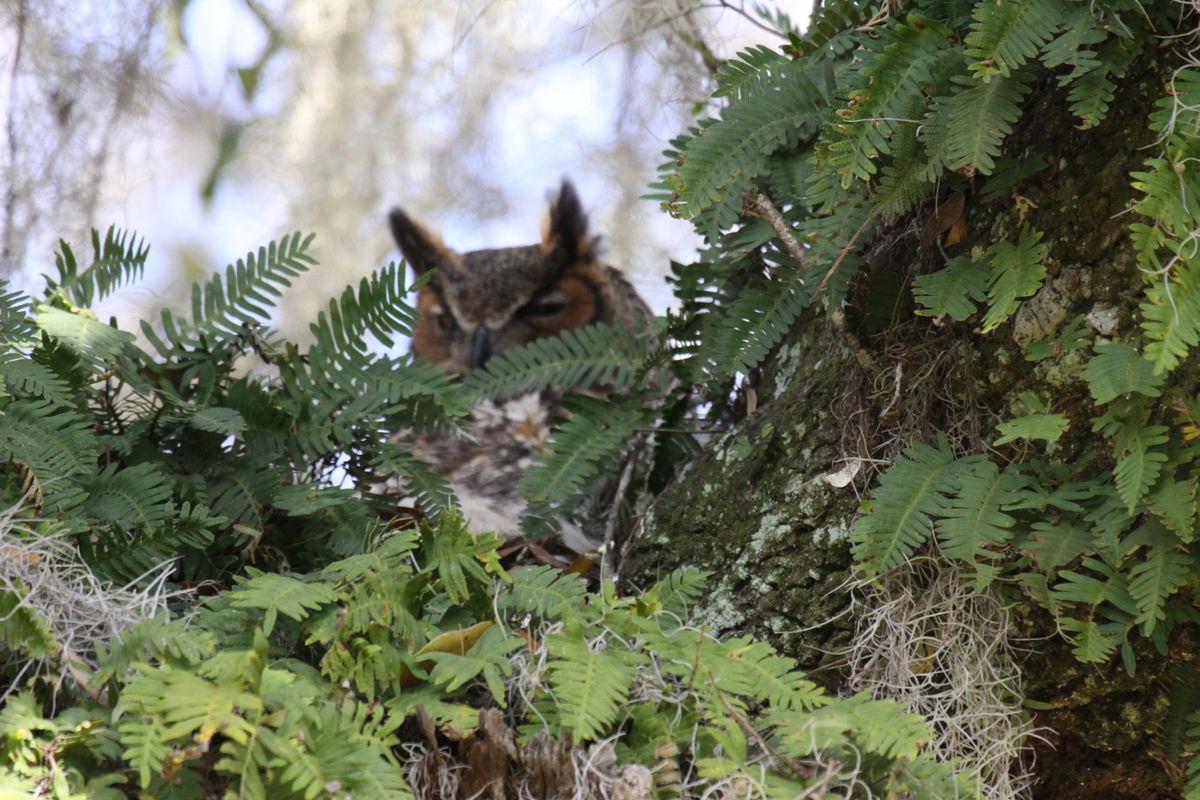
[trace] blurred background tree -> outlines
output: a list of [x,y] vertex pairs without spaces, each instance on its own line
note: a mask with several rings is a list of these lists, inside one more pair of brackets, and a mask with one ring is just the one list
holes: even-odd
[[[696,0],[439,0],[397,3],[380,0],[109,0],[83,4],[65,0],[3,0],[1,5],[4,126],[3,272],[18,277],[46,271],[58,236],[82,244],[90,227],[115,224],[140,231],[153,243],[149,285],[131,306],[103,311],[137,315],[178,299],[178,288],[292,228],[316,232],[321,269],[286,299],[279,325],[286,335],[301,335],[317,304],[395,254],[382,220],[388,207],[399,203],[462,249],[535,241],[547,191],[567,174],[575,180],[611,261],[624,267],[657,311],[670,301],[661,279],[671,258],[687,259],[696,244],[690,227],[641,200],[668,140],[686,127],[712,91],[710,66],[715,59],[758,40],[776,39],[769,29],[790,24],[777,8]],[[808,13],[796,1],[792,17]]]

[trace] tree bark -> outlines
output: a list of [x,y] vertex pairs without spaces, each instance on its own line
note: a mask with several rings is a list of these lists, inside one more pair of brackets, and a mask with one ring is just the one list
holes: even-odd
[[[1006,144],[1006,155],[1025,161],[1040,155],[1048,165],[1008,196],[983,201],[975,179],[942,190],[943,203],[953,190],[966,193],[966,241],[946,248],[921,247],[921,231],[936,211],[932,204],[880,228],[868,253],[869,267],[853,289],[847,312],[851,328],[879,364],[879,374],[867,374],[820,313],[804,317],[763,367],[757,410],[711,442],[654,504],[623,571],[633,585],[646,585],[659,574],[686,563],[714,572],[698,619],[716,633],[744,633],[767,638],[826,685],[844,688],[848,677],[841,654],[854,632],[849,534],[861,493],[868,491],[879,460],[892,459],[902,447],[946,431],[960,452],[982,452],[995,437],[995,422],[1012,417],[1020,394],[1031,390],[1072,422],[1054,454],[1058,460],[1111,466],[1111,444],[1090,431],[1096,412],[1078,371],[1086,356],[1027,361],[1023,348],[1083,314],[1097,339],[1135,336],[1143,286],[1130,245],[1127,210],[1137,198],[1129,177],[1153,151],[1147,118],[1169,82],[1173,59],[1166,47],[1145,53],[1125,75],[1105,121],[1095,130],[1080,132],[1051,76],[1028,97],[1023,122]],[[1022,653],[1022,694],[1041,733],[1029,743],[1036,752],[1036,797],[1176,797],[1183,780],[1178,765],[1164,761],[1158,728],[1166,709],[1169,661],[1195,657],[1194,642],[1173,642],[1169,660],[1149,646],[1138,647],[1136,678],[1128,675],[1119,660],[1101,667],[1078,663],[1046,612],[1015,595],[1008,596],[1013,643]],[[1049,249],[1046,283],[1005,326],[987,335],[968,324],[913,316],[910,280],[973,246],[1013,237],[1025,224],[1044,232]],[[1193,397],[1200,383],[1195,356],[1171,378]],[[830,483],[840,470],[858,464],[854,482],[841,488]]]

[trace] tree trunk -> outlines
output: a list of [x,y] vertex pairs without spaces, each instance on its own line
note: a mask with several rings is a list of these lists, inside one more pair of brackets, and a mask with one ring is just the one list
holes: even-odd
[[[1173,60],[1165,48],[1150,51],[1131,67],[1105,120],[1098,129],[1081,133],[1051,75],[1028,96],[1022,122],[1006,144],[1006,155],[1024,160],[1040,155],[1048,164],[1015,194],[986,201],[966,189],[966,242],[946,248],[949,256],[1014,235],[1025,224],[1044,232],[1049,251],[1046,284],[1007,324],[986,336],[968,324],[913,316],[910,279],[946,257],[935,247],[921,248],[921,233],[933,207],[885,226],[868,254],[868,276],[854,286],[849,307],[850,330],[878,363],[877,375],[864,371],[822,313],[803,317],[768,361],[756,388],[758,409],[709,444],[657,501],[647,517],[623,573],[632,584],[646,585],[657,575],[685,563],[713,571],[709,593],[697,617],[715,633],[735,632],[766,637],[826,684],[845,688],[852,679],[845,655],[862,608],[855,604],[848,537],[860,502],[878,471],[905,446],[947,430],[961,452],[982,452],[995,437],[995,423],[1013,416],[1019,394],[1030,390],[1072,421],[1069,431],[1057,444],[1056,459],[1111,465],[1111,443],[1090,431],[1094,405],[1068,358],[1028,362],[1023,347],[1058,331],[1070,319],[1083,314],[1097,338],[1135,334],[1143,286],[1130,245],[1127,211],[1137,197],[1129,177],[1149,154],[1140,148],[1154,141],[1146,119],[1170,78]],[[1159,727],[1166,709],[1169,663],[1150,646],[1138,648],[1136,677],[1128,676],[1119,659],[1100,667],[1078,663],[1045,611],[1007,595],[1011,639],[1020,653],[1021,691],[1040,734],[1027,742],[1036,752],[1034,797],[1176,797],[1183,774],[1162,757]],[[1177,369],[1171,378],[1191,397],[1200,384],[1194,355],[1191,369]],[[1192,659],[1198,648],[1173,642],[1171,659]],[[859,467],[850,485],[836,486],[854,467]]]

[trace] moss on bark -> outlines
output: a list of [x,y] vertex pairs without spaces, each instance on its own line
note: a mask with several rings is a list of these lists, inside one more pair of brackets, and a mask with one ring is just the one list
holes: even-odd
[[[669,569],[688,563],[714,572],[699,618],[720,633],[744,633],[765,637],[808,669],[829,666],[832,654],[848,641],[853,623],[848,617],[849,531],[858,502],[851,487],[835,489],[824,478],[842,468],[840,401],[859,368],[822,317],[805,318],[764,366],[768,385],[757,411],[732,431],[714,440],[655,504],[624,574],[643,585]],[[1129,72],[1104,123],[1094,131],[1078,132],[1063,94],[1049,79],[1031,95],[1022,126],[1009,141],[1006,154],[1022,160],[1040,155],[1049,166],[1020,185],[1019,193],[989,201],[968,200],[968,247],[1014,236],[1026,224],[1044,232],[1049,253],[1046,287],[1003,327],[985,338],[967,324],[941,328],[916,320],[925,347],[931,336],[943,336],[945,348],[967,346],[981,439],[990,442],[996,421],[1024,412],[1017,398],[1028,390],[1070,419],[1071,429],[1046,455],[1101,470],[1111,469],[1111,446],[1090,431],[1090,418],[1096,413],[1080,373],[1084,360],[1080,353],[1063,353],[1036,363],[1024,358],[1029,342],[1056,334],[1066,321],[1083,314],[1094,337],[1118,338],[1136,333],[1142,284],[1130,247],[1124,211],[1136,200],[1130,177],[1148,154],[1139,148],[1153,141],[1145,120],[1169,79],[1168,59],[1157,50],[1143,56]],[[1129,677],[1118,662],[1101,668],[1077,663],[1046,611],[1023,603],[1014,608],[1015,628],[1028,639],[1023,693],[1036,703],[1035,722],[1052,729],[1037,746],[1037,797],[1167,797],[1176,795],[1183,776],[1164,762],[1160,743],[1168,662],[1151,647],[1138,645],[1138,677]],[[894,314],[912,321],[908,285],[914,267],[937,256],[919,252],[916,235],[896,235],[869,269],[900,287]],[[1193,397],[1200,388],[1197,369],[1179,369],[1172,380]],[[905,402],[928,403],[929,395],[910,385],[902,388]],[[889,366],[881,338],[864,341],[877,349],[885,372]],[[920,408],[928,419],[946,421],[946,409]],[[1197,650],[1184,642],[1172,649],[1172,659]],[[837,670],[819,672],[826,684],[837,684]],[[870,279],[855,286],[858,299],[870,291]],[[910,219],[893,227],[919,231]]]

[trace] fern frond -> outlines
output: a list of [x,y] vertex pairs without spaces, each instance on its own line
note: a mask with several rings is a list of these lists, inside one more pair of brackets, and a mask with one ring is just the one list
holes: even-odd
[[875,4],[861,0],[830,0],[815,6],[804,35],[790,45],[789,50],[799,57],[807,56],[837,40],[854,34],[855,29],[867,22],[876,11]]
[[[129,582],[153,573],[178,554],[181,548],[188,547],[201,550],[214,540],[214,531],[224,525],[224,518],[211,516],[205,506],[194,506],[185,502],[177,509],[169,502],[162,510],[163,520],[131,531],[93,529],[89,536],[77,538],[81,556],[98,575],[113,581]],[[144,502],[144,498],[135,498],[127,502]],[[88,506],[93,498],[89,497]]]
[[1150,397],[1159,397],[1163,377],[1148,360],[1139,355],[1133,348],[1120,342],[1101,342],[1094,347],[1095,354],[1087,363],[1084,372],[1094,402],[1100,405],[1109,403],[1121,395],[1135,393]]
[[1059,625],[1064,631],[1074,634],[1071,638],[1073,645],[1072,652],[1079,661],[1086,663],[1103,663],[1109,661],[1121,643],[1113,634],[1103,631],[1094,620],[1081,620],[1070,617],[1059,617]]
[[37,326],[90,361],[98,368],[115,361],[134,340],[133,335],[97,320],[87,310],[74,313],[44,304],[38,306],[36,320]]
[[752,186],[753,179],[767,171],[769,156],[777,150],[814,136],[820,123],[823,97],[798,65],[779,72],[772,89],[752,96],[723,110],[720,119],[705,126],[683,147],[677,169],[667,177],[667,183],[676,195],[670,209],[680,217],[693,221],[709,240],[717,240],[720,230],[736,223],[741,213],[742,197]]
[[12,289],[8,279],[0,279],[0,345],[27,349],[36,333],[30,312],[33,302],[32,298],[23,291]]
[[939,271],[917,277],[913,282],[914,297],[922,307],[915,312],[923,316],[935,316],[948,315],[956,321],[964,321],[976,311],[976,303],[985,299],[989,275],[987,267],[966,255],[960,255],[952,259]]
[[730,97],[739,101],[772,88],[780,70],[790,64],[792,59],[775,49],[761,45],[756,45],[739,52],[734,56],[721,62],[717,69],[715,76],[717,87],[713,94],[713,98]]
[[1023,227],[1015,244],[1005,240],[998,241],[989,247],[987,253],[990,269],[987,294],[988,310],[983,319],[982,329],[984,333],[990,332],[1008,319],[1016,310],[1021,299],[1032,295],[1040,289],[1046,273],[1044,262],[1047,250],[1042,241],[1042,232]]
[[386,348],[394,345],[393,335],[410,337],[417,318],[416,310],[404,299],[412,289],[404,285],[404,268],[393,262],[361,280],[356,294],[353,286],[346,287],[339,300],[329,300],[327,316],[325,311],[319,312],[317,320],[310,324],[310,330],[318,341],[326,339],[336,343],[338,349],[352,349],[358,352],[366,352],[367,346],[364,335],[371,332]]
[[150,247],[134,233],[109,226],[102,242],[98,230],[92,229],[93,263],[85,270],[79,273],[75,257],[66,242],[60,242],[60,253],[55,256],[59,282],[48,281],[48,289],[62,291],[76,307],[88,308],[120,287],[141,279]]
[[972,563],[982,556],[995,556],[988,548],[1004,543],[1012,537],[1016,518],[1002,510],[1016,502],[1026,482],[1015,470],[1007,469],[1002,471],[988,459],[981,458],[960,462],[962,469],[959,488],[950,500],[943,515],[936,523],[937,536],[944,555]]
[[575,414],[553,432],[547,445],[549,452],[522,476],[518,487],[523,496],[534,502],[545,501],[565,503],[599,470],[602,462],[612,462],[613,458],[629,441],[637,427],[647,421],[648,413],[644,409],[627,404],[615,405],[605,411],[602,404],[598,404],[585,413]]
[[1134,565],[1129,574],[1129,591],[1137,607],[1137,614],[1133,622],[1140,627],[1143,636],[1150,636],[1159,622],[1166,618],[1165,606],[1168,599],[1191,579],[1197,565],[1193,556],[1182,549],[1182,542],[1172,533],[1156,523],[1149,523],[1133,535],[1147,540],[1148,545],[1139,562]]
[[602,643],[591,645],[586,639],[582,628],[571,626],[565,631],[547,636],[545,642],[549,656],[549,683],[554,690],[560,726],[577,744],[603,736],[615,722],[628,697],[637,666],[632,653],[605,647]]
[[1066,65],[1073,68],[1069,73],[1058,76],[1058,86],[1066,86],[1101,65],[1097,50],[1091,46],[1105,41],[1109,34],[1102,29],[1099,21],[1087,6],[1080,6],[1069,12],[1062,26],[1062,32],[1045,46],[1041,59],[1044,66],[1051,69]]
[[889,140],[899,126],[916,126],[923,117],[923,88],[932,82],[931,67],[943,56],[950,31],[930,19],[916,15],[907,24],[895,23],[881,30],[876,39],[867,40],[861,55],[862,63],[854,72],[854,83],[850,89],[846,108],[836,114],[833,123],[822,139],[822,146],[827,152],[828,166],[841,176],[841,185],[848,189],[855,180],[869,181],[878,171],[877,161],[891,151]]
[[[220,337],[236,337],[242,333],[243,325],[249,323],[265,324],[270,320],[269,302],[282,295],[282,289],[290,287],[290,280],[308,270],[316,262],[308,252],[314,235],[303,237],[298,233],[289,234],[228,266],[223,276],[218,272],[205,285],[198,282],[192,286],[191,309],[191,325],[195,330]],[[186,332],[176,329],[172,315],[164,310],[163,319],[168,337],[177,344],[187,342]]]
[[89,496],[84,508],[88,516],[124,529],[149,526],[162,522],[170,512],[169,502],[172,492],[167,476],[154,463],[144,463],[122,469],[112,463],[87,483]]
[[728,640],[713,648],[702,648],[699,668],[710,673],[715,686],[723,692],[739,695],[782,709],[814,709],[827,701],[816,686],[795,669],[795,659],[779,656],[767,642],[752,642],[746,638]]
[[800,274],[792,269],[776,276],[769,288],[746,290],[715,317],[700,356],[713,365],[713,371],[719,375],[730,375],[748,370],[758,365],[782,340],[809,302],[809,290]]
[[1023,548],[1031,553],[1039,569],[1048,573],[1075,560],[1075,559],[1091,546],[1091,531],[1086,527],[1068,518],[1055,523],[1040,521],[1034,522],[1032,526],[1033,534],[1023,543]]
[[535,340],[526,345],[507,349],[488,361],[482,369],[475,370],[463,383],[465,390],[477,397],[493,398],[510,396],[536,388],[549,387],[564,391],[586,389],[599,385],[619,391],[631,387],[645,357],[646,341],[641,337],[634,337],[622,327],[597,324],[573,330],[565,330],[556,336]]
[[[1140,305],[1142,317],[1141,327],[1147,339],[1146,358],[1156,376],[1160,377],[1176,368],[1180,362],[1200,340],[1200,263],[1177,262],[1173,274],[1166,274],[1147,288],[1144,301]],[[1182,247],[1191,248],[1195,245],[1181,245],[1169,239],[1164,245],[1181,256]]]
[[997,2],[979,2],[974,5],[972,27],[965,40],[967,54],[975,60],[969,68],[976,78],[987,84],[996,76],[1007,77],[1036,55],[1063,23],[1068,9],[1062,0],[1001,0]]
[[69,406],[73,400],[70,385],[51,368],[19,352],[0,352],[0,380],[12,390],[44,399],[57,406]]
[[[11,653],[20,654],[31,659],[41,659],[58,653],[62,649],[48,620],[24,599],[29,587],[18,588],[11,584],[0,586],[0,644]],[[0,710],[0,722],[4,721],[7,708]]]
[[980,83],[959,75],[954,82],[964,87],[951,97],[940,99],[927,125],[926,140],[932,151],[936,151],[947,168],[969,176],[979,173],[987,175],[992,173],[1003,142],[1020,116],[1020,103],[1029,89],[1024,76],[1018,73],[1010,77],[997,77],[986,83]]
[[372,446],[367,456],[374,471],[373,480],[381,483],[394,476],[403,480],[403,492],[412,496],[417,505],[425,515],[435,521],[444,509],[458,508],[458,501],[449,483],[445,477],[435,472],[415,457],[410,448],[395,442],[382,442]]
[[1118,493],[1126,505],[1129,515],[1133,514],[1139,501],[1156,483],[1163,467],[1168,459],[1167,454],[1158,449],[1168,442],[1167,427],[1160,425],[1141,426],[1131,422],[1123,427],[1114,440],[1114,450],[1118,456],[1113,470]]
[[869,502],[864,504],[866,513],[855,522],[851,531],[855,560],[870,574],[877,574],[900,564],[928,539],[932,531],[934,517],[944,516],[950,506],[952,493],[958,484],[958,467],[947,442],[939,441],[937,448],[922,443],[910,447],[882,477]]
[[230,602],[234,608],[245,608],[258,609],[264,612],[263,630],[269,636],[279,614],[296,621],[301,621],[307,618],[311,612],[337,600],[337,595],[327,584],[314,580],[304,580],[277,573],[251,573],[250,578],[237,577],[238,585],[231,593]]
[[1183,480],[1175,480],[1167,476],[1147,499],[1148,506],[1164,525],[1185,543],[1189,544],[1195,539],[1197,515],[1200,509],[1197,504],[1197,497],[1198,482],[1196,476]]
[[1096,127],[1103,121],[1114,98],[1118,80],[1123,78],[1129,66],[1143,49],[1143,40],[1137,36],[1126,39],[1112,37],[1100,50],[1098,66],[1087,71],[1075,79],[1068,94],[1070,111],[1080,119],[1079,128],[1086,130]]
[[19,400],[4,405],[0,417],[0,458],[25,464],[44,480],[54,480],[90,474],[94,469],[99,450],[88,420],[79,415],[43,400]]
[[504,599],[504,605],[517,613],[533,613],[549,619],[557,619],[566,609],[579,607],[588,587],[579,575],[566,573],[549,565],[537,565],[519,568],[511,573],[512,582]]

